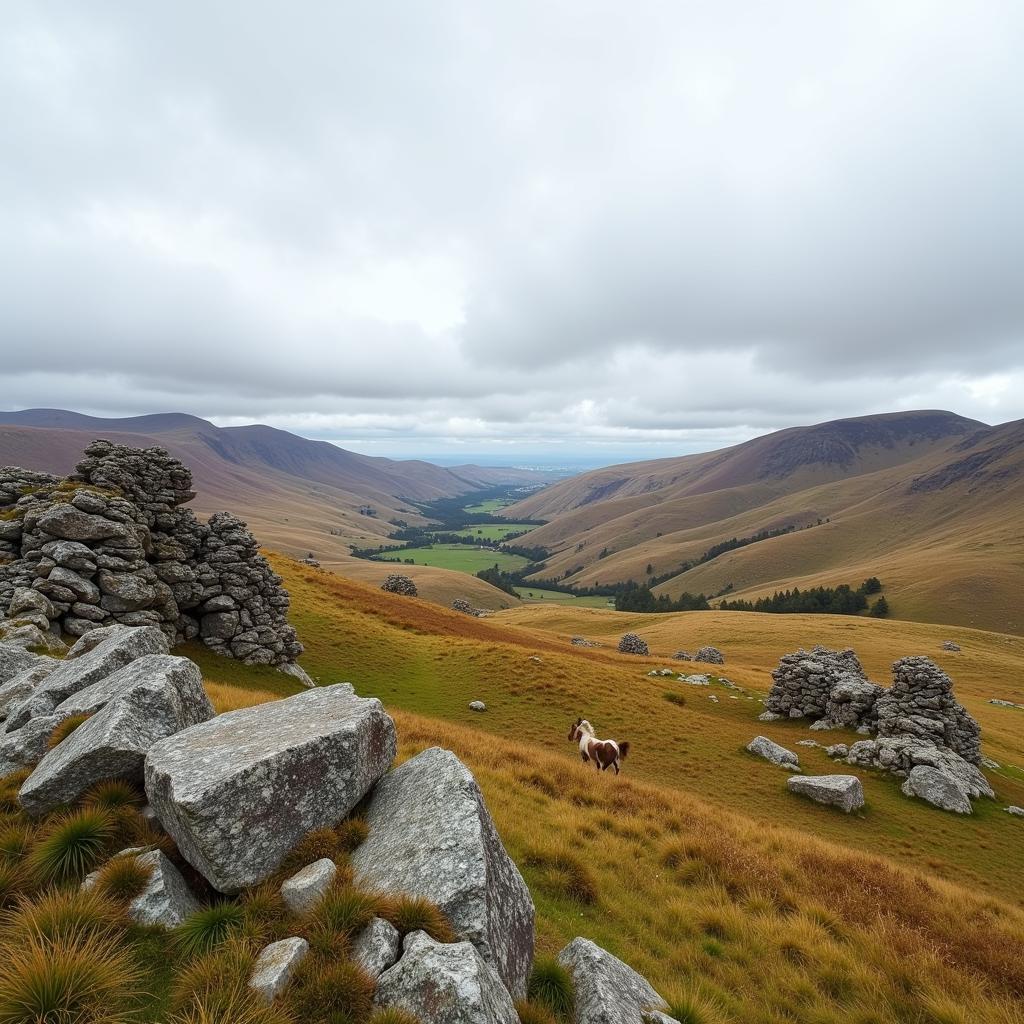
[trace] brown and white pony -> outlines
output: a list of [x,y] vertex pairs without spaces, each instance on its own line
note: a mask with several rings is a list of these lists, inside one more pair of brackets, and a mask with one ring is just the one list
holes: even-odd
[[593,726],[586,719],[578,718],[569,731],[568,741],[578,743],[581,757],[584,762],[593,761],[597,770],[603,771],[613,767],[617,776],[620,770],[620,761],[626,758],[630,748],[629,741],[597,740]]

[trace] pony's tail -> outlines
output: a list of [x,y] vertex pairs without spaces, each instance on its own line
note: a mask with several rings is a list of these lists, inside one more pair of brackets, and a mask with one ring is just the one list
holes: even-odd
[[624,760],[627,756],[630,749],[630,743],[627,741],[623,741],[618,744],[619,749],[619,753],[620,759]]

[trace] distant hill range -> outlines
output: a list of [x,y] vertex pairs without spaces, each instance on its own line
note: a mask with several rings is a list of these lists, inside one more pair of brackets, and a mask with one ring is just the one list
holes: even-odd
[[[1008,632],[1024,633],[1024,420],[993,426],[941,411],[917,411],[848,419],[783,430],[716,452],[609,467],[554,484],[514,505],[507,514],[550,520],[529,538],[556,553],[542,575],[582,586],[626,580],[656,580],[655,592],[676,596],[683,591],[751,598],[784,588],[852,583],[878,575],[894,616],[925,621],[960,623]],[[787,531],[707,558],[717,544]]]
[[[35,409],[0,413],[0,463],[64,474],[71,471],[89,442],[100,436],[140,448],[159,444],[190,467],[197,495],[192,507],[206,515],[225,508],[243,516],[264,545],[299,558],[311,551],[326,563],[350,563],[349,546],[374,546],[395,529],[390,520],[401,519],[411,524],[424,522],[412,503],[469,494],[500,486],[537,486],[555,479],[553,475],[531,470],[472,466],[441,467],[424,461],[403,461],[359,455],[327,442],[311,440],[264,425],[220,427],[195,416],[172,413],[113,419],[92,417],[65,410]],[[476,579],[457,589],[484,606],[494,606],[499,592]],[[352,573],[360,578],[387,573],[384,564],[357,562]],[[447,570],[435,570],[426,574],[444,578]]]

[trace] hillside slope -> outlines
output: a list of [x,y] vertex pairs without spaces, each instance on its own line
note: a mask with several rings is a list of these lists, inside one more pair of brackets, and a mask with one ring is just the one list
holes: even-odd
[[[1024,531],[1019,530],[1019,510],[1024,493],[1024,422],[988,427],[945,413],[914,413],[832,423],[782,432],[719,452],[608,469],[556,484],[514,506],[509,514],[555,516],[547,525],[531,533],[531,541],[554,552],[543,573],[579,586],[669,576],[655,591],[675,597],[684,591],[751,597],[794,586],[856,584],[870,575],[882,578],[892,615],[923,621],[961,623],[1013,632],[1024,632],[1024,612],[1018,595],[1024,587]],[[786,530],[791,531],[701,561],[708,549],[727,540]]]
[[[242,516],[263,544],[300,558],[311,551],[328,566],[378,583],[388,573],[387,567],[351,558],[350,547],[380,545],[393,528],[388,521],[425,522],[411,502],[468,494],[500,484],[528,485],[546,477],[514,468],[491,469],[473,466],[446,468],[423,462],[371,458],[264,426],[218,428],[204,420],[182,414],[166,414],[117,419],[100,419],[62,410],[31,410],[0,414],[0,463],[63,474],[72,470],[86,445],[100,435],[134,447],[160,445],[191,468],[196,496],[191,507],[204,516],[226,508]],[[480,607],[503,608],[516,600],[480,580],[442,569],[415,570],[425,596],[448,602],[455,596],[464,596]],[[376,513],[372,516],[359,513],[368,506]]]

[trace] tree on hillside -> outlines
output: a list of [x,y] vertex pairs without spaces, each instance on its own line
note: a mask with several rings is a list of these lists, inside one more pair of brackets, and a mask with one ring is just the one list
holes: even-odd
[[868,595],[879,593],[882,589],[882,584],[878,577],[872,576],[864,581],[860,589],[863,594]]
[[886,599],[883,595],[873,604],[870,610],[870,616],[882,618],[889,616],[889,607]]

